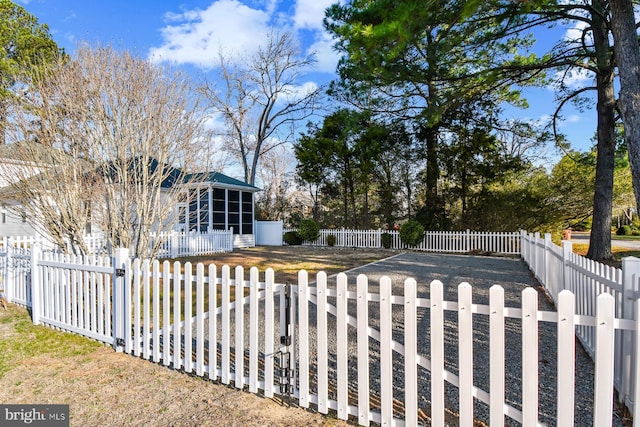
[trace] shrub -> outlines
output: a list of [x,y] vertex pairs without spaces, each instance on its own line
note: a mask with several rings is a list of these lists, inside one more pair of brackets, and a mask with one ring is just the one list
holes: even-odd
[[312,219],[303,219],[300,223],[298,230],[298,236],[304,241],[312,242],[318,239],[319,235],[319,227],[317,223]]
[[336,242],[337,239],[335,235],[331,234],[327,236],[327,245],[331,247],[335,246]]
[[283,239],[286,244],[291,245],[301,245],[303,240],[300,237],[297,232],[293,231],[289,231],[284,234]]
[[381,235],[381,241],[383,248],[388,249],[390,249],[392,244],[392,237],[390,233],[386,233],[386,232]]
[[424,227],[418,221],[414,220],[410,220],[403,224],[400,230],[400,238],[403,243],[408,246],[412,247],[416,246],[422,242],[424,237]]
[[631,226],[627,225],[624,225],[619,228],[618,229],[616,232],[617,235],[627,236],[632,234],[632,230]]

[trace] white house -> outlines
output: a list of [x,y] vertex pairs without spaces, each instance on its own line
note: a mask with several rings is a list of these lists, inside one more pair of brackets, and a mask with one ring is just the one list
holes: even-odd
[[[246,247],[255,246],[254,213],[254,193],[261,189],[218,172],[206,172],[187,175],[181,185],[189,181],[186,187],[185,202],[176,204],[176,222],[172,228],[177,231],[203,233],[211,230],[233,230],[234,238],[234,247]],[[37,220],[21,213],[20,205],[6,196],[0,205],[0,236],[36,236]],[[29,177],[38,174],[39,170],[38,166],[24,161],[12,159],[12,147],[7,146],[0,150],[0,168],[10,172],[20,168],[20,173],[15,173],[16,177]],[[167,188],[177,184],[174,176],[183,176],[179,170],[175,169],[176,175],[172,175],[163,182],[162,187]],[[7,187],[16,181],[10,182],[7,178],[12,173],[0,173],[0,188]],[[157,167],[155,160],[150,167]]]
[[[0,236],[35,236],[37,233],[31,222],[27,216],[17,203],[10,198],[5,198],[0,204]],[[2,152],[0,162],[0,189],[8,187],[23,177],[28,177],[36,175],[40,172],[40,168],[36,165],[27,161],[12,158],[6,155],[12,151],[6,147]]]

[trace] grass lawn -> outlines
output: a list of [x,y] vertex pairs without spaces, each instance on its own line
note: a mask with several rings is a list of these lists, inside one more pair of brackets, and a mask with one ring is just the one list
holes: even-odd
[[[640,251],[632,249],[616,246],[612,246],[612,250],[615,260],[607,263],[616,267],[621,268],[622,258],[631,256],[640,258]],[[580,243],[578,244],[574,242],[572,246],[573,252],[585,257],[588,251],[589,245],[585,243]]]

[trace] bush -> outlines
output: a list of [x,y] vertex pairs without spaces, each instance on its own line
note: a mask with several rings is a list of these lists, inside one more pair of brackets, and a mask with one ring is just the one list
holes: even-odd
[[392,237],[390,233],[386,233],[386,232],[381,235],[381,241],[383,248],[388,249],[390,249],[392,245]]
[[618,229],[616,232],[617,235],[627,236],[632,235],[632,230],[631,226],[627,225],[624,225],[619,228]]
[[327,236],[327,245],[331,247],[335,246],[336,242],[337,239],[335,235],[331,234]]
[[418,221],[414,220],[410,220],[403,224],[400,230],[400,238],[403,243],[408,246],[413,247],[419,245],[423,241],[424,237],[424,227]]
[[289,231],[284,234],[283,239],[286,244],[291,245],[301,245],[303,240],[300,237],[297,232],[293,231]]
[[298,236],[304,241],[312,242],[318,239],[319,235],[319,227],[317,223],[312,219],[303,219],[300,223],[298,230]]

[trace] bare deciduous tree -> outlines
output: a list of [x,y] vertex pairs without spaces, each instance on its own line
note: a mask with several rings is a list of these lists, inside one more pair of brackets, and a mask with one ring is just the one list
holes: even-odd
[[272,32],[255,54],[248,58],[234,60],[220,52],[218,64],[219,74],[219,83],[208,81],[202,86],[202,92],[207,98],[212,109],[222,115],[227,129],[225,136],[228,142],[228,149],[240,162],[243,169],[245,183],[255,184],[258,162],[263,155],[277,146],[286,143],[294,133],[295,123],[312,115],[322,92],[320,88],[314,85],[300,85],[300,78],[315,61],[314,56],[301,56],[292,34]]
[[291,209],[291,195],[295,188],[292,165],[294,161],[290,153],[283,145],[263,155],[262,164],[258,171],[258,175],[261,182],[262,191],[258,193],[256,202],[262,213],[264,219],[269,220],[284,220],[286,215]]
[[73,60],[59,63],[31,93],[36,94],[15,105],[13,122],[14,157],[23,163],[24,179],[13,180],[12,194],[59,244],[64,239],[71,241],[77,251],[87,252],[83,237],[86,224],[90,222],[104,232],[109,244],[114,247],[130,247],[136,256],[153,256],[155,252],[150,239],[151,233],[172,227],[175,218],[177,201],[184,197],[183,186],[191,176],[186,173],[195,170],[202,144],[207,141],[197,99],[184,75],[160,67],[126,52],[118,52],[112,48],[81,46]]

